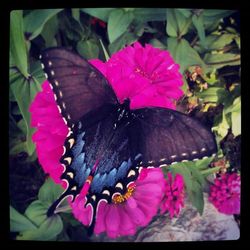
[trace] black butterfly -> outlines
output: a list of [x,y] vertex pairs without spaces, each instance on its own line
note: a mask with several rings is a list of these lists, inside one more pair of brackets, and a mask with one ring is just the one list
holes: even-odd
[[130,110],[129,99],[120,104],[112,88],[104,76],[84,59],[78,55],[68,50],[60,48],[51,48],[45,50],[41,55],[42,65],[53,90],[59,110],[70,130],[64,145],[64,153],[60,161],[66,167],[61,178],[68,183],[68,187],[58,200],[48,209],[48,216],[52,215],[57,207],[64,198],[71,195],[74,201],[86,181],[91,182],[85,206],[92,206],[92,218],[89,229],[92,233],[95,223],[96,211],[101,200],[110,203],[114,202],[114,195],[118,193],[122,195],[126,193],[128,185],[135,181],[143,167],[162,166],[192,160],[196,160],[213,155],[217,150],[216,142],[212,133],[198,121],[186,115],[176,111],[164,108],[152,107]]

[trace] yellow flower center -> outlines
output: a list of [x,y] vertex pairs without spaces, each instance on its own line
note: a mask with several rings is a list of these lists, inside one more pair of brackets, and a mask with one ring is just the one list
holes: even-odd
[[126,193],[122,195],[123,194],[117,194],[112,198],[112,202],[116,204],[120,204],[124,202],[129,199],[132,195],[135,189],[136,185],[133,183],[127,188],[127,192]]

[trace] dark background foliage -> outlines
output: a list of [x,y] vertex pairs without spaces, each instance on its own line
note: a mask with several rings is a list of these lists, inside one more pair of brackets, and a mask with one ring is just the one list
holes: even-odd
[[178,109],[193,116],[197,117],[212,128],[216,135],[219,151],[215,161],[211,163],[212,159],[190,164],[181,164],[170,170],[174,173],[180,172],[184,177],[187,192],[194,206],[202,213],[203,207],[203,198],[202,193],[206,186],[206,176],[217,171],[235,171],[240,172],[240,151],[241,131],[240,64],[241,60],[240,49],[240,25],[239,12],[232,10],[144,8],[84,8],[80,9],[68,9],[20,10],[11,12],[10,33],[9,100],[10,203],[11,237],[18,239],[81,241],[88,241],[84,227],[74,219],[70,212],[64,211],[48,220],[45,215],[48,205],[55,200],[62,190],[51,181],[43,172],[38,162],[34,145],[31,138],[34,131],[30,126],[30,119],[29,106],[45,78],[38,58],[42,49],[54,46],[69,47],[87,59],[98,58],[104,61],[108,59],[113,53],[134,42],[149,43],[158,48],[170,51],[176,61],[180,65],[183,76],[185,96],[177,104]]

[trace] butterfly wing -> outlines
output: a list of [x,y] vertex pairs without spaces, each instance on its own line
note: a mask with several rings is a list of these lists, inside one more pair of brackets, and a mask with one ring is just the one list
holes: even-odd
[[142,154],[142,161],[139,165],[146,166],[157,166],[165,164],[172,164],[177,162],[195,160],[210,156],[217,152],[217,147],[215,138],[211,131],[197,120],[177,111],[163,108],[145,108],[133,111],[136,117],[131,127],[132,141],[133,139],[132,147],[138,152]]
[[111,103],[116,104],[117,100],[112,88],[100,71],[93,66],[86,60],[69,50],[61,48],[50,48],[45,50],[41,53],[41,57],[42,66],[51,85],[55,94],[55,98],[63,116],[66,120],[67,124],[71,126],[79,120],[82,116],[106,103]]
[[[123,195],[127,190],[127,185],[136,180],[139,174],[137,166],[140,160],[140,154],[135,155],[130,149],[130,143],[127,131],[127,126],[123,125],[115,129],[114,126],[117,120],[117,109],[114,105],[106,104],[82,117],[78,123],[76,123],[72,131],[68,136],[64,144],[65,150],[60,162],[65,166],[64,171],[61,178],[68,183],[66,190],[59,200],[71,195],[73,199],[79,194],[89,176],[93,176],[92,182],[87,197],[86,206],[91,206],[92,210],[92,220],[90,224],[90,231],[94,229],[96,211],[100,201],[112,202],[112,198],[115,193]],[[96,164],[96,170],[93,169]],[[57,201],[56,206],[60,203]],[[55,209],[55,205],[51,210]]]

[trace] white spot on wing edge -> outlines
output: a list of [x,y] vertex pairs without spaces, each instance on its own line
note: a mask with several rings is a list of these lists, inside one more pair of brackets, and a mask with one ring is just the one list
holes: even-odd
[[134,170],[130,170],[127,176],[128,177],[137,175],[136,174],[136,172]]
[[172,162],[171,165],[177,164],[179,162]]
[[63,116],[63,120],[66,125],[67,125],[67,122],[65,118]]
[[72,130],[69,129],[69,131],[67,135],[68,138],[71,134],[73,134]]
[[124,189],[123,188],[123,186],[121,182],[117,183],[115,187],[118,188]]
[[102,193],[102,194],[106,194],[106,195],[110,196],[110,192],[108,190],[104,190]]
[[43,63],[41,63],[42,70],[43,69],[45,68]]

